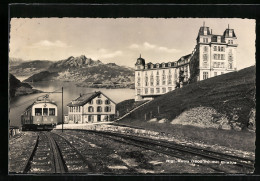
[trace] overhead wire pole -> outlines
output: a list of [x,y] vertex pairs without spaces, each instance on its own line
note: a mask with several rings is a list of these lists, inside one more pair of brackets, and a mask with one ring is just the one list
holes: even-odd
[[63,86],[62,89],[62,133],[63,131],[63,126],[64,122],[63,117]]

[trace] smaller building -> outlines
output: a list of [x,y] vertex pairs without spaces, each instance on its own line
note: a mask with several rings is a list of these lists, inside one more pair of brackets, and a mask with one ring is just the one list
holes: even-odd
[[99,90],[98,92],[94,92],[85,94],[81,94],[79,97],[74,100],[73,100],[67,105],[68,109],[68,114],[65,118],[65,122],[72,123],[80,123],[78,124],[93,122],[109,121],[115,116],[116,108],[116,103],[113,101],[108,97],[101,92]]
[[187,54],[189,55],[182,56],[177,62],[177,67],[176,71],[177,75],[177,81],[176,79],[177,84],[181,84],[176,86],[178,87],[181,87],[189,82],[190,74],[190,68],[189,63],[190,65],[190,59],[192,55],[193,54]]

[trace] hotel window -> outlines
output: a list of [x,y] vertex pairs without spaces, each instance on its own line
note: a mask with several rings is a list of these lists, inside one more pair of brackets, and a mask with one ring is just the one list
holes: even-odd
[[159,85],[160,84],[159,77],[158,75],[156,78],[156,85]]
[[159,71],[157,69],[157,75],[159,75]]
[[145,88],[145,94],[148,94],[148,88]]
[[208,51],[208,47],[204,46],[204,52],[207,52]]
[[154,80],[153,75],[151,75],[150,79],[150,83],[152,87],[153,86],[153,82]]
[[228,65],[228,69],[232,69],[233,68],[232,63],[229,63]]
[[166,93],[166,88],[162,88],[163,93]]
[[168,90],[169,92],[172,91],[172,87],[168,87]]
[[217,72],[214,72],[214,76],[217,76]]
[[94,112],[94,107],[90,106],[88,108],[88,112]]
[[231,40],[231,44],[233,44],[233,40]]
[[168,67],[171,67],[171,63],[168,63]]
[[156,67],[159,68],[159,64],[156,64]]
[[228,61],[232,61],[232,55],[229,55],[228,60]]
[[214,46],[214,51],[217,51],[217,46]]
[[102,112],[102,107],[100,106],[97,107],[97,112]]
[[35,115],[37,116],[41,116],[42,114],[42,108],[35,108]]
[[160,88],[156,88],[156,93],[160,93]]
[[140,95],[141,91],[140,89],[137,89],[137,95]]
[[97,104],[102,104],[102,100],[99,99],[97,100],[96,101]]
[[228,44],[230,44],[230,40],[228,40]]
[[219,35],[217,38],[217,42],[221,42],[221,37]]
[[207,54],[203,54],[203,61],[207,61]]
[[203,38],[203,42],[206,43],[208,43],[208,38]]
[[217,59],[217,54],[213,54],[213,59],[217,60],[215,59]]
[[218,60],[220,60],[220,54],[218,54]]
[[169,75],[168,78],[168,85],[171,85],[172,81],[172,75]]
[[208,77],[208,72],[203,72],[203,80],[207,79]]
[[221,51],[224,52],[225,51],[224,47],[221,47]]
[[154,94],[154,88],[151,88],[150,90],[151,94]]

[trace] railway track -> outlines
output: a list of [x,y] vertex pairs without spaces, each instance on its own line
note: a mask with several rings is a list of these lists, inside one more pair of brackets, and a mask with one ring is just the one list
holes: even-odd
[[[207,165],[218,172],[223,173],[227,173],[227,170],[232,172],[233,171],[238,171],[244,173],[248,171],[252,171],[254,168],[254,160],[249,159],[226,154],[204,149],[188,146],[181,145],[171,142],[160,140],[156,140],[148,138],[140,137],[131,135],[119,134],[121,133],[104,132],[89,130],[84,130],[84,131],[92,133],[101,135],[105,137],[108,137],[114,140],[128,144],[134,145],[140,147],[151,150],[168,155],[179,158],[179,159],[188,160],[192,161],[192,163],[205,166]],[[83,131],[82,129],[77,131]]]
[[71,143],[61,136],[50,132],[39,132],[38,137],[33,150],[30,156],[24,169],[23,173],[27,174],[42,173],[48,174],[49,173],[85,173],[90,171],[91,167],[84,158],[81,154]]

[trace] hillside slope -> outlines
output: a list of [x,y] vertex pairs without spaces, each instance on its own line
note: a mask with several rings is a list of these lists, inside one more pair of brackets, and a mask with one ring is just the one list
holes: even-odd
[[19,58],[18,60],[14,59],[10,59],[9,67],[10,73],[11,73],[15,76],[30,76],[32,75],[48,69],[54,62],[52,61],[43,60],[25,61],[21,61]]
[[32,89],[32,88],[29,84],[20,82],[21,81],[17,79],[14,75],[10,74],[9,75],[9,89],[10,97],[12,98],[16,96],[24,95],[29,94],[41,92],[38,90]]
[[252,66],[239,71],[226,74],[198,82],[190,84],[180,89],[175,90],[159,97],[155,99],[143,107],[131,114],[127,119],[145,121],[145,114],[148,119],[155,118],[161,119],[164,118],[168,119],[170,121],[179,116],[182,112],[198,107],[205,107],[212,108],[221,114],[226,116],[227,119],[240,123],[242,128],[247,127],[250,115],[251,110],[255,108],[255,90],[256,92],[255,83],[255,66]]

